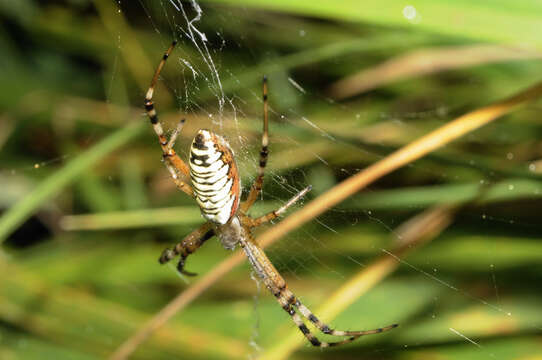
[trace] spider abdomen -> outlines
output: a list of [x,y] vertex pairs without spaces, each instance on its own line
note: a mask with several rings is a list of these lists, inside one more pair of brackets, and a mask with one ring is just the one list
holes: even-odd
[[236,212],[239,205],[240,193],[240,181],[232,150],[226,141],[221,137],[207,130],[199,130],[192,143],[190,154],[190,173],[195,195],[203,216],[207,219],[215,223],[222,224],[226,224]]

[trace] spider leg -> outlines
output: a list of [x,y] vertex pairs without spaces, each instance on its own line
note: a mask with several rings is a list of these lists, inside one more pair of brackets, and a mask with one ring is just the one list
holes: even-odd
[[178,126],[168,142],[168,140],[164,134],[163,128],[158,119],[157,113],[152,100],[155,85],[162,69],[171,52],[176,44],[175,40],[166,51],[155,72],[148,90],[145,97],[145,107],[146,111],[161,146],[166,166],[177,187],[191,197],[194,197],[193,191],[190,185],[179,179],[179,173],[183,174],[187,179],[190,176],[188,167],[184,161],[178,156],[173,148],[174,143],[184,123],[184,119],[180,121]]
[[[364,335],[380,333],[391,329],[397,327],[397,325],[392,325],[382,328],[372,330],[358,331],[349,331],[333,330],[326,324],[322,322],[304,305],[295,296],[288,288],[284,279],[279,273],[263,251],[257,244],[249,233],[249,238],[240,240],[240,244],[243,248],[251,264],[266,286],[276,298],[281,306],[291,317],[302,333],[313,346],[324,347],[336,346],[348,343]],[[296,312],[295,307],[306,318],[310,321],[321,331],[326,334],[336,336],[349,336],[349,338],[335,342],[322,342],[309,330],[300,315]]]
[[258,175],[251,187],[250,192],[246,200],[242,203],[240,208],[242,212],[246,213],[257,199],[261,191],[263,184],[264,172],[267,162],[269,152],[268,147],[269,142],[268,131],[268,104],[267,81],[267,77],[263,76],[263,100],[264,108],[263,121],[262,144],[260,155]]
[[[399,324],[394,324],[380,328],[373,329],[369,330],[355,331],[348,331],[336,330],[332,329],[326,324],[322,322],[303,304],[296,298],[292,304],[299,310],[301,314],[316,326],[319,330],[325,334],[336,336],[352,336],[355,338],[366,335],[376,334],[390,330],[397,327]],[[285,296],[290,298],[295,297],[290,290],[286,289],[285,292]]]
[[159,259],[159,263],[163,264],[168,262],[176,256],[180,254],[180,259],[177,268],[179,272],[189,276],[193,276],[197,274],[184,270],[185,261],[188,256],[189,255],[197,250],[203,243],[214,235],[211,223],[207,222],[189,234],[179,243],[172,248],[166,248],[162,253]]
[[[174,131],[170,136],[169,140],[166,147],[168,152],[172,150],[176,140],[182,129],[185,123],[185,119],[181,119],[177,125],[177,126]],[[184,175],[189,175],[189,173],[188,173]]]
[[293,197],[284,205],[278,209],[270,212],[262,216],[255,219],[251,219],[251,226],[256,227],[271,221],[275,219],[285,212],[288,208],[295,204],[298,201],[308,192],[312,189],[312,186],[308,186]]

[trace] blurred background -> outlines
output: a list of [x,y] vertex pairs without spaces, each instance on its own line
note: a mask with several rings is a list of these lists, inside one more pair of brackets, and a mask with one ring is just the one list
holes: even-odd
[[[415,1],[322,1],[233,0],[45,1],[0,1],[0,187],[0,359],[105,359],[172,299],[199,279],[178,276],[174,264],[159,266],[157,259],[164,248],[177,242],[203,221],[196,203],[176,189],[162,163],[160,147],[144,112],[143,99],[160,58],[173,39],[180,41],[163,71],[155,92],[155,105],[166,129],[171,131],[181,117],[188,119],[175,147],[185,160],[193,135],[201,127],[224,135],[234,149],[246,192],[257,171],[262,111],[261,78],[269,75],[271,152],[262,199],[250,212],[256,216],[279,206],[310,183],[314,189],[290,214],[337,184],[403,146],[462,115],[515,94],[542,80],[542,3],[524,0],[483,2]],[[378,259],[388,262],[389,275],[378,278],[351,305],[322,320],[341,330],[369,329],[395,323],[402,326],[387,333],[363,338],[349,345],[322,351],[304,344],[281,354],[274,352],[291,338],[302,338],[292,321],[255,277],[246,261],[221,278],[134,351],[132,359],[239,359],[244,358],[339,359],[542,359],[542,225],[540,219],[542,200],[542,103],[535,101],[381,179],[270,246],[267,253],[295,293],[318,315],[318,309],[335,291],[359,274],[371,274]],[[186,269],[204,275],[232,254],[213,238],[187,260]],[[404,239],[414,239],[407,254],[393,255]],[[445,219],[430,226],[419,220],[437,213]]]

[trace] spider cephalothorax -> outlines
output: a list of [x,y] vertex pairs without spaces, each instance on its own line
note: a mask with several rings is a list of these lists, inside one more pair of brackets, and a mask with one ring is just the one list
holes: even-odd
[[[195,251],[207,240],[216,235],[226,249],[234,249],[237,244],[242,247],[251,265],[266,286],[312,345],[323,347],[334,346],[348,343],[364,335],[379,333],[394,328],[396,324],[377,329],[361,331],[348,331],[334,330],[317,318],[289,289],[285,281],[252,236],[252,229],[277,218],[306,194],[311,188],[305,188],[278,209],[258,218],[252,218],[246,214],[260,194],[268,155],[268,126],[267,81],[264,76],[263,93],[264,112],[262,142],[258,174],[245,201],[240,202],[241,184],[233,152],[227,142],[222,137],[207,130],[199,130],[194,138],[190,151],[189,167],[172,149],[185,121],[181,120],[168,140],[158,119],[152,99],[154,88],[160,73],[176,42],[173,42],[164,55],[154,75],[145,99],[145,108],[161,145],[166,166],[177,187],[196,200],[203,216],[207,222],[189,234],[173,248],[164,250],[159,260],[163,264],[180,254],[180,259],[177,267],[180,272],[187,275],[196,275],[183,269],[187,256]],[[302,317],[308,320],[324,334],[348,338],[335,342],[321,342],[307,328]],[[186,183],[189,178],[192,185]]]

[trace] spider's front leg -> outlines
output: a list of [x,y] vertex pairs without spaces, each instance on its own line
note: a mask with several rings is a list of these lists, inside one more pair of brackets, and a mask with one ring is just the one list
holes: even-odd
[[176,256],[180,254],[180,259],[177,268],[180,273],[190,276],[195,276],[197,274],[184,270],[185,261],[188,255],[196,251],[203,243],[214,235],[214,232],[211,224],[208,222],[203,225],[186,236],[182,241],[172,248],[166,248],[162,253],[159,259],[160,264],[164,264],[168,262]]
[[180,173],[186,178],[190,178],[189,169],[185,162],[178,156],[173,148],[174,143],[184,124],[184,119],[180,121],[176,129],[168,141],[166,137],[162,126],[158,119],[157,111],[156,111],[153,100],[154,89],[161,71],[166,61],[177,42],[174,41],[163,56],[157,68],[145,97],[145,109],[155,132],[157,136],[162,149],[165,164],[173,180],[177,187],[191,197],[194,197],[193,188],[187,183],[179,178]]

